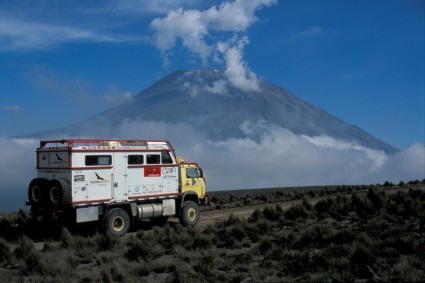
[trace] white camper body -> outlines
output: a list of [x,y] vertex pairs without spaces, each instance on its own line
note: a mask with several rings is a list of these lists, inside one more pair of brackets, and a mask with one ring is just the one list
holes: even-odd
[[[184,206],[184,202],[189,200],[198,204],[205,201],[205,182],[201,170],[196,163],[185,163],[176,157],[174,149],[168,141],[128,140],[55,140],[40,142],[40,146],[37,150],[37,178],[32,181],[29,187],[29,203],[37,216],[45,216],[46,212],[53,214],[75,212],[75,223],[98,221],[103,217],[107,216],[107,212],[113,208],[124,210],[132,218],[145,218],[166,217],[180,214],[179,210]],[[186,169],[198,172],[195,176],[187,176]],[[185,176],[180,176],[183,170]],[[198,214],[195,220],[200,219]],[[185,182],[182,186],[182,178]]]

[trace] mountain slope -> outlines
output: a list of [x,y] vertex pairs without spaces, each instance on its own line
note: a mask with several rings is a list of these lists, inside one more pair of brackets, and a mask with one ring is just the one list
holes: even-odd
[[185,122],[200,130],[211,140],[215,141],[231,138],[249,137],[254,139],[269,127],[273,125],[288,129],[297,135],[316,136],[325,135],[338,139],[353,142],[365,147],[381,150],[389,154],[394,154],[397,149],[383,142],[357,127],[346,123],[323,110],[297,97],[280,87],[263,80],[259,81],[260,91],[243,91],[232,86],[221,71],[211,70],[197,70],[195,71],[177,71],[160,80],[137,95],[132,102],[121,104],[78,124],[59,130],[44,132],[43,136],[65,133],[71,136],[80,135],[96,135],[95,127],[106,127],[105,120],[109,129],[119,126],[125,120],[162,121],[168,123]]

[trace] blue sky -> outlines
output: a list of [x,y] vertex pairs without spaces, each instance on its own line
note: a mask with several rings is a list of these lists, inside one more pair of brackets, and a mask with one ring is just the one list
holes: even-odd
[[[241,64],[259,77],[281,86],[305,100],[401,149],[418,142],[424,143],[425,105],[424,29],[425,1],[419,0],[333,1],[329,0],[251,1],[256,7],[245,21],[233,26],[224,26],[230,19],[211,20],[208,31],[184,21],[175,26],[154,25],[155,21],[164,24],[171,11],[188,15],[188,11],[207,11],[221,2],[184,0],[144,1],[138,0],[76,1],[0,1],[0,136],[7,137],[55,128],[81,121],[102,111],[137,93],[174,70],[204,68],[223,68],[226,64],[223,52],[221,60],[216,60],[217,51],[206,53],[219,42],[245,42],[239,50],[242,57]],[[163,41],[167,31],[178,35],[187,23],[186,32],[197,30],[203,41],[187,43],[182,36],[170,45]]]

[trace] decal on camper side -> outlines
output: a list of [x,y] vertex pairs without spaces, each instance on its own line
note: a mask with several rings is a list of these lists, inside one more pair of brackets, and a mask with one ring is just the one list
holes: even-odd
[[145,168],[144,169],[144,177],[160,177],[161,175],[161,168],[159,167],[147,167]]

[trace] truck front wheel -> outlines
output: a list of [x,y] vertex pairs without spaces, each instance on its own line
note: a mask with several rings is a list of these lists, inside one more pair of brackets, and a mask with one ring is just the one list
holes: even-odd
[[196,202],[192,201],[185,201],[182,206],[180,211],[179,220],[182,225],[186,227],[189,226],[195,226],[198,222],[200,217],[200,213],[199,206]]
[[124,210],[120,208],[113,208],[106,213],[104,221],[104,231],[108,234],[115,237],[121,237],[125,235],[128,231],[130,227],[130,219],[128,213]]

